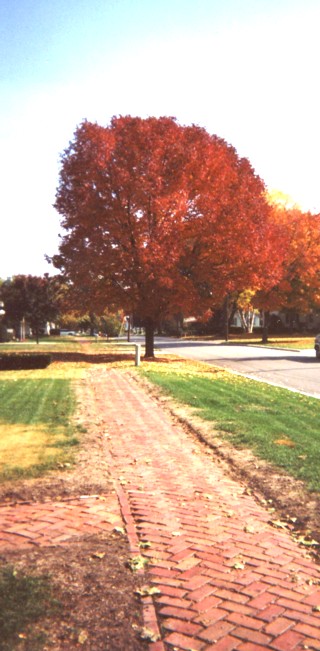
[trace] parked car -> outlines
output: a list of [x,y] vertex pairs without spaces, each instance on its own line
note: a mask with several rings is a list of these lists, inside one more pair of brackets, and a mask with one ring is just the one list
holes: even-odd
[[315,339],[314,345],[316,357],[319,359],[320,359],[320,334],[318,334]]

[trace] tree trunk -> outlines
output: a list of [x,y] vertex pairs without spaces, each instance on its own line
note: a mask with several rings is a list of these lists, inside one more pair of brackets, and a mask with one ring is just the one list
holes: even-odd
[[155,325],[153,319],[149,317],[147,317],[145,321],[145,358],[154,357],[154,337]]
[[262,343],[265,343],[265,345],[268,341],[268,332],[270,317],[270,312],[268,311],[264,311],[263,314],[263,324],[262,339]]
[[226,342],[230,341],[229,340],[229,295],[227,294],[225,301],[225,305],[224,307],[225,311],[224,336]]

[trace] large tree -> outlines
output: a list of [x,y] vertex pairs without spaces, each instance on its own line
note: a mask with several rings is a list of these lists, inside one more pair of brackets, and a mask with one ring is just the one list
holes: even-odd
[[268,284],[274,270],[268,206],[265,199],[263,182],[254,173],[247,159],[239,158],[234,148],[221,139],[196,126],[181,126],[172,118],[135,118],[129,116],[114,118],[107,128],[85,121],[77,128],[73,140],[63,155],[56,204],[65,233],[61,241],[59,254],[52,258],[53,264],[61,270],[67,283],[78,293],[78,300],[85,309],[123,308],[128,313],[134,313],[143,320],[146,330],[146,356],[153,356],[153,336],[156,325],[165,318],[182,310],[186,314],[197,313],[221,301],[229,292]]

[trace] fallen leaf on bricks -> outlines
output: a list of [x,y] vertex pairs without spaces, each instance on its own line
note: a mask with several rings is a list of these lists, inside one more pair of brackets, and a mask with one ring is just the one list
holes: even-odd
[[137,571],[144,568],[144,566],[148,563],[147,559],[141,556],[136,556],[128,560],[128,565],[132,571]]
[[117,526],[115,527],[114,527],[113,531],[122,535],[125,535],[125,531],[123,527]]
[[245,563],[243,562],[235,562],[233,566],[232,567],[233,569],[242,570],[245,568]]
[[140,628],[140,627],[134,624],[132,626],[137,632],[140,636],[143,639],[147,640],[151,642],[155,642],[159,640],[160,639],[160,635],[156,632],[151,629],[152,628],[144,627]]
[[318,546],[319,544],[320,543],[315,540],[311,539],[309,540],[302,536],[301,536],[297,538],[298,543],[299,543],[305,546]]
[[83,630],[82,630],[79,635],[78,638],[78,642],[81,644],[85,644],[85,643],[88,639],[88,635],[87,631]]
[[287,523],[279,520],[273,520],[268,522],[274,527],[279,528],[286,529],[288,525]]
[[149,586],[143,586],[134,592],[140,596],[152,596],[157,594],[161,594],[161,592],[157,587]]

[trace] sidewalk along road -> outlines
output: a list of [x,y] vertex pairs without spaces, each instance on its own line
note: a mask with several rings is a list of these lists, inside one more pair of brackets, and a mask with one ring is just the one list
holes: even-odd
[[310,551],[298,543],[291,534],[290,525],[281,522],[248,491],[243,483],[234,480],[222,470],[214,453],[169,416],[153,397],[147,394],[130,374],[113,369],[94,368],[91,372],[92,393],[95,397],[95,411],[99,411],[105,440],[105,453],[113,480],[117,488],[131,548],[134,553],[148,561],[147,592],[149,601],[152,588],[158,623],[149,651],[261,651],[266,649],[277,651],[320,650],[320,571]]

